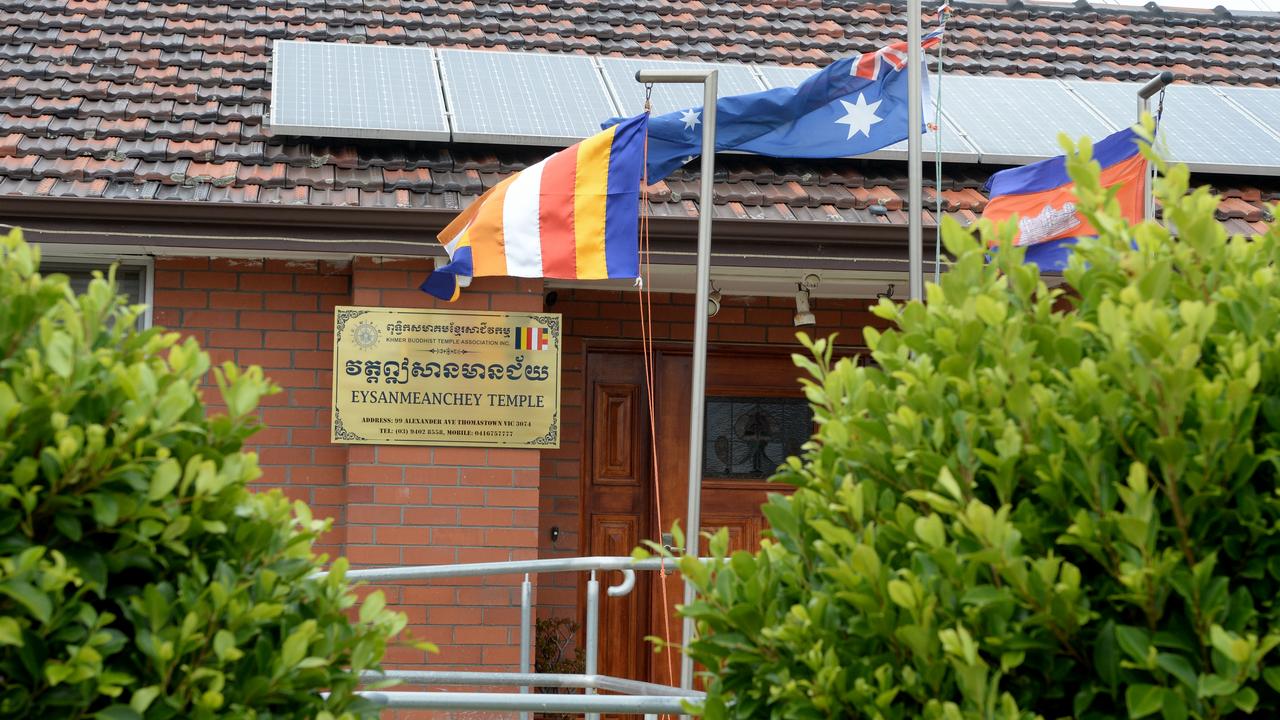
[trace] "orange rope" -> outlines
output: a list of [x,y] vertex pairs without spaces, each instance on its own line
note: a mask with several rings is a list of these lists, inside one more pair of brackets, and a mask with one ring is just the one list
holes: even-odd
[[[641,335],[648,410],[654,499],[660,541],[665,525],[663,524],[656,430],[656,412],[654,394],[654,371],[650,274],[651,267],[647,163],[648,135],[646,130],[644,146],[644,168],[642,176],[640,230],[640,251],[644,268],[644,277],[641,285],[639,297]],[[666,580],[667,573],[664,560],[659,575],[660,591],[662,599],[663,640],[669,644],[672,637],[670,623],[670,608]],[[668,668],[668,682],[673,684],[675,679],[672,653],[665,651]],[[646,94],[645,113],[652,109]]]

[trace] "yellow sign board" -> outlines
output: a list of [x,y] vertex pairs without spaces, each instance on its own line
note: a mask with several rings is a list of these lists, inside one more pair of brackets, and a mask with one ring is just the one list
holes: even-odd
[[332,441],[341,443],[492,447],[559,448],[561,315],[551,314],[348,307],[335,308]]

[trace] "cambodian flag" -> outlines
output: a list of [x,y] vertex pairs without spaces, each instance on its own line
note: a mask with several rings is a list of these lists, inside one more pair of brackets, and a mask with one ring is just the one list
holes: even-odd
[[643,114],[624,121],[507,178],[486,192],[437,235],[451,262],[433,271],[419,287],[426,293],[451,302],[474,276],[503,276],[572,279],[636,278],[639,274],[638,229],[640,189],[648,115]]
[[[997,222],[1018,216],[1018,231],[1013,244],[1026,247],[1026,261],[1034,263],[1043,271],[1063,270],[1066,266],[1072,249],[1079,237],[1097,234],[1095,230],[1077,210],[1074,186],[1066,171],[1065,156],[1058,156],[1029,165],[1000,171],[994,174],[987,183],[990,199],[982,214],[984,218]],[[1135,223],[1143,219],[1144,209],[1143,182],[1148,163],[1140,153],[1140,144],[1145,143],[1131,127],[1113,134],[1093,145],[1093,157],[1101,166],[1101,183],[1103,187],[1120,186],[1117,198],[1126,219]]]

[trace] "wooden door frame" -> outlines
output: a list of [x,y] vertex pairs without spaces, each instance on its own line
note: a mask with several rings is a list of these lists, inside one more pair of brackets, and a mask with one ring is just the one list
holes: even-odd
[[[625,339],[584,339],[581,350],[583,419],[582,425],[584,436],[581,440],[579,490],[579,552],[590,554],[593,538],[591,497],[595,467],[596,391],[601,379],[592,377],[590,358],[594,355],[623,355],[635,358],[645,351],[641,341]],[[652,430],[649,426],[648,399],[643,393],[652,391],[656,399],[662,397],[664,378],[655,370],[653,388],[642,387],[639,398],[641,421],[636,425],[645,436],[639,464],[644,480],[639,489],[645,500],[636,525],[637,538],[661,537],[662,529],[654,527],[657,515],[653,487],[652,451],[649,447]],[[735,343],[717,343],[708,347],[708,360],[746,355],[773,360],[789,356],[799,348],[790,345]],[[652,627],[651,578],[640,577],[632,594],[638,599],[636,623],[645,628]],[[656,369],[663,357],[686,357],[692,354],[692,343],[665,341],[653,344],[653,361]],[[771,397],[802,396],[801,389],[789,390],[766,386],[746,396]],[[578,618],[581,627],[585,627],[585,595],[587,574],[578,574]],[[642,659],[650,654],[642,644],[637,652],[640,660],[637,667],[647,677],[651,663]],[[718,388],[740,390],[744,385],[736,382],[733,386],[709,384],[707,390],[712,393]],[[613,580],[607,572],[600,580],[606,588]],[[804,373],[797,369],[796,378]],[[602,592],[601,603],[606,600]]]

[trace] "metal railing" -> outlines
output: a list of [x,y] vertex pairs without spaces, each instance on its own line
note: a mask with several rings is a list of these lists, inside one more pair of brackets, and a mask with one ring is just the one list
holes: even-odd
[[[596,572],[619,571],[624,575],[622,581],[605,589],[609,597],[627,596],[635,587],[636,571],[678,570],[672,560],[601,556],[589,557],[442,565],[352,569],[345,574],[349,580],[376,583],[524,574],[521,586],[520,669],[519,673],[394,670],[366,674],[365,680],[393,679],[416,685],[477,686],[511,686],[520,688],[520,694],[493,692],[361,691],[361,696],[388,708],[517,712],[527,720],[530,711],[572,713],[584,713],[589,720],[596,720],[601,712],[646,715],[686,715],[685,702],[696,704],[705,697],[702,692],[598,674],[600,584]],[[583,674],[542,674],[530,672],[532,613],[532,587],[530,575],[557,572],[590,572],[587,584]],[[532,688],[582,688],[585,695],[530,694]],[[599,689],[620,695],[597,695]]]

